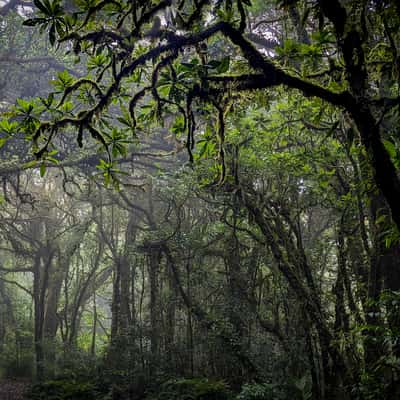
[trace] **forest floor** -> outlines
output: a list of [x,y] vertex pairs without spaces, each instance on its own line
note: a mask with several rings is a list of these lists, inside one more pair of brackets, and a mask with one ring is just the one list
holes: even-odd
[[24,394],[27,390],[29,388],[30,382],[26,380],[0,380],[0,400],[24,400]]

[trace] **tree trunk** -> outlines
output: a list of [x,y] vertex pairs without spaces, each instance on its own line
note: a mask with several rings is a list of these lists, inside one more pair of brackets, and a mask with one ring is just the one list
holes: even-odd
[[150,357],[149,370],[150,376],[154,376],[157,369],[158,358],[159,354],[160,319],[159,294],[159,289],[158,280],[160,267],[161,255],[160,249],[155,246],[149,249],[148,264],[148,268],[150,288]]
[[40,382],[44,379],[44,365],[43,342],[43,315],[44,313],[41,306],[41,267],[40,269],[41,260],[40,253],[38,253],[35,258],[33,268],[33,289],[34,311],[34,338],[35,360],[36,379]]

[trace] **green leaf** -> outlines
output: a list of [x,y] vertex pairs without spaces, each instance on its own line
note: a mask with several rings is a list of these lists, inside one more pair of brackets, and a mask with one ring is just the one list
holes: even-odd
[[65,33],[64,28],[60,21],[58,20],[56,20],[55,24],[56,30],[59,36],[63,36]]
[[233,18],[234,14],[233,8],[226,11],[219,9],[218,11],[217,9],[217,14],[220,19],[226,22],[231,22]]
[[42,18],[34,18],[30,19],[24,20],[22,25],[27,26],[35,26],[39,24],[42,24],[46,22],[46,19]]
[[46,157],[46,160],[54,164],[59,164],[59,160],[58,160],[53,157]]
[[87,66],[89,70],[105,67],[103,66],[109,61],[109,57],[105,54],[103,53],[101,53],[89,58],[88,61]]
[[57,154],[58,152],[58,150],[54,149],[52,150],[48,153],[48,156],[52,156]]
[[181,66],[187,70],[193,70],[191,69],[195,68],[196,65],[192,63],[185,62],[181,62]]
[[40,176],[43,177],[44,177],[44,176],[46,172],[46,167],[45,163],[41,163],[40,168]]
[[47,15],[51,15],[51,8],[46,7],[45,5],[38,0],[34,0],[34,5],[42,12]]
[[200,150],[198,154],[198,157],[199,159],[203,157],[206,152],[206,151],[208,147],[208,142],[206,141],[204,141],[204,143]]
[[53,23],[50,28],[49,33],[49,40],[51,45],[53,46],[55,44],[56,38],[56,28],[55,23]]
[[395,158],[397,153],[395,145],[390,141],[388,140],[383,140],[383,143],[385,148],[389,154],[391,158]]
[[218,73],[223,74],[221,73],[225,73],[229,70],[230,62],[230,57],[228,56],[226,57],[225,57],[221,60],[220,65],[216,68]]
[[39,99],[44,106],[48,109],[50,108],[54,100],[54,93],[50,93],[47,98],[47,99],[40,97],[39,98]]
[[56,0],[52,3],[51,4],[49,0],[43,0],[43,4],[48,13],[51,15],[57,0]]
[[18,123],[16,122],[11,122],[10,124],[9,120],[5,119],[4,120],[0,120],[0,131],[4,132],[10,135],[14,133],[15,133],[16,130],[18,126]]
[[4,145],[7,141],[7,138],[0,138],[0,148],[4,146]]
[[57,78],[59,79],[51,81],[51,83],[55,86],[57,90],[63,91],[74,83],[74,78],[70,75],[68,71],[65,70],[59,73],[58,72]]
[[38,161],[37,160],[33,160],[23,164],[22,167],[23,169],[27,169],[32,168],[37,166]]
[[117,120],[122,124],[126,126],[131,128],[132,127],[132,123],[129,119],[122,117],[117,117]]
[[23,99],[18,98],[20,99],[17,99],[17,103],[19,107],[19,111],[24,113],[28,114],[32,111],[34,107],[34,103]]

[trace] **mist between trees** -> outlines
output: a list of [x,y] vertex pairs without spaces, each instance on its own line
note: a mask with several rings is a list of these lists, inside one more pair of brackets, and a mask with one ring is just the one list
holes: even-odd
[[282,0],[183,0],[179,1],[105,0],[2,0],[0,8],[0,398],[18,399],[183,400],[327,400],[332,399],[393,400],[400,397],[400,187],[399,94],[400,8],[396,1]]

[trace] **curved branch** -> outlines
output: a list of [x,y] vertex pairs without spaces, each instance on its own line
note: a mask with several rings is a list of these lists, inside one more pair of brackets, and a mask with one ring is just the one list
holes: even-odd
[[[356,103],[351,95],[347,91],[340,93],[336,93],[310,82],[291,75],[282,70],[266,59],[239,31],[226,22],[219,22],[193,35],[180,36],[174,34],[169,37],[169,41],[152,49],[138,57],[129,64],[124,66],[114,78],[114,82],[109,87],[97,104],[92,108],[85,111],[81,111],[76,117],[65,117],[53,123],[45,122],[41,124],[34,135],[34,139],[37,140],[41,134],[52,130],[53,128],[57,130],[66,126],[70,125],[78,127],[83,126],[89,127],[93,117],[100,114],[110,103],[114,95],[119,92],[123,78],[130,76],[138,67],[144,65],[149,61],[153,60],[166,53],[175,52],[183,48],[195,45],[219,33],[223,34],[226,37],[234,44],[238,46],[251,67],[262,72],[263,77],[260,81],[263,87],[271,87],[283,85],[300,90],[307,96],[315,96],[324,100],[334,105],[343,107],[349,110],[353,110],[357,107]],[[41,154],[40,149],[38,154]]]

